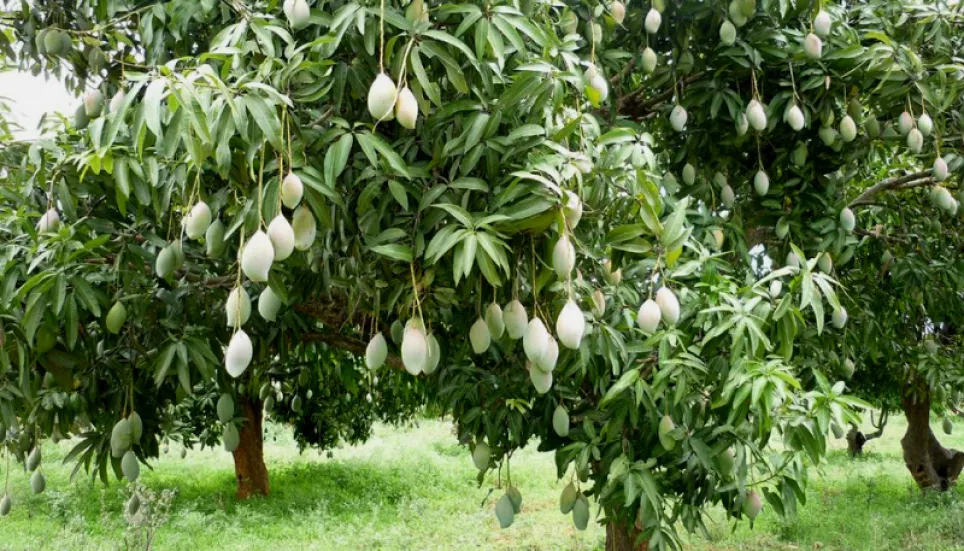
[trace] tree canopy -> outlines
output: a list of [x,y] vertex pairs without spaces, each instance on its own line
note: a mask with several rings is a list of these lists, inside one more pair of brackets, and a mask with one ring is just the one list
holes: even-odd
[[[0,13],[6,65],[62,78],[81,100],[73,118],[46,122],[51,131],[33,142],[5,137],[0,153],[3,233],[0,410],[6,452],[24,460],[42,437],[81,437],[70,458],[107,478],[108,464],[124,476],[125,455],[149,462],[167,437],[213,445],[221,438],[242,464],[246,427],[259,427],[262,405],[295,427],[300,444],[325,446],[366,437],[372,420],[403,421],[426,403],[451,414],[481,473],[497,468],[506,492],[495,509],[501,525],[509,526],[522,501],[511,481],[511,455],[530,443],[555,452],[558,475],[571,478],[560,505],[584,529],[595,500],[613,547],[678,547],[677,529],[701,530],[707,506],[720,503],[734,518],[756,518],[764,501],[779,514],[792,513],[804,496],[808,465],[821,461],[830,431],[857,420],[863,397],[876,405],[948,408],[959,380],[956,324],[961,286],[956,190],[962,77],[959,9],[945,4],[871,0],[846,5],[764,0],[697,2],[379,2],[82,0],[71,4],[39,1]],[[221,395],[245,407],[220,415]]]

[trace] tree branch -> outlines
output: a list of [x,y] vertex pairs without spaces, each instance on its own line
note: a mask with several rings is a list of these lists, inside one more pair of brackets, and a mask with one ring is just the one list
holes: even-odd
[[[640,119],[645,117],[655,110],[657,106],[673,97],[674,89],[668,89],[648,99],[642,99],[641,96],[647,89],[646,85],[641,87],[620,97],[617,101],[617,111],[621,114],[629,116],[635,119]],[[700,79],[704,76],[705,72],[699,72],[684,78],[681,82],[683,86],[687,85]]]
[[[323,342],[331,346],[350,352],[359,356],[365,356],[366,353],[367,343],[359,339],[335,333],[307,333],[302,335],[303,342]],[[391,367],[398,369],[405,369],[399,357],[390,354],[384,362]]]
[[[308,342],[322,342],[360,356],[365,356],[368,343],[360,338],[343,334],[339,332],[342,327],[351,321],[348,317],[348,308],[342,297],[332,296],[324,300],[313,300],[296,305],[294,310],[319,321],[326,327],[327,332],[316,332],[304,334],[302,340]],[[405,369],[400,358],[390,354],[386,360],[386,364],[394,368]],[[357,318],[357,322],[363,327],[371,326],[372,321],[370,316],[363,314]],[[388,330],[388,328],[379,327],[379,330]]]
[[869,204],[876,195],[882,192],[894,189],[906,189],[933,184],[933,179],[931,170],[925,170],[917,172],[890,178],[881,181],[868,188],[849,204],[850,208]]

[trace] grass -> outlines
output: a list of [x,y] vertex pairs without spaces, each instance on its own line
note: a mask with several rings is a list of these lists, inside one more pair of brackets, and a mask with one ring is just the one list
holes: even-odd
[[[177,489],[168,520],[157,530],[155,547],[159,549],[459,549],[601,549],[605,532],[596,523],[579,533],[558,509],[558,496],[564,484],[556,481],[552,456],[528,448],[514,456],[512,475],[524,498],[523,511],[508,530],[500,530],[492,512],[498,493],[488,494],[495,481],[492,475],[480,489],[467,451],[457,446],[449,423],[428,419],[408,428],[377,427],[374,438],[365,445],[340,449],[330,455],[311,451],[300,455],[287,432],[272,426],[265,448],[271,474],[272,497],[239,502],[234,499],[233,463],[229,454],[220,450],[189,452],[184,460],[176,446],[142,472],[141,481],[154,490]],[[734,526],[718,509],[710,512],[710,537],[687,535],[687,548],[698,550],[796,550],[800,549],[869,550],[964,550],[964,489],[926,497],[916,491],[900,457],[899,439],[905,427],[902,417],[893,416],[883,438],[869,442],[867,456],[854,462],[848,458],[843,441],[836,441],[828,462],[813,474],[807,502],[794,519],[782,519],[766,509],[752,529],[745,522]],[[128,525],[122,512],[126,494],[121,483],[105,487],[83,476],[69,483],[70,467],[60,463],[70,444],[46,445],[44,463],[48,490],[40,496],[31,495],[23,469],[13,468],[9,485],[15,504],[10,516],[0,519],[0,549],[124,549]],[[945,445],[964,449],[964,435],[944,437]]]

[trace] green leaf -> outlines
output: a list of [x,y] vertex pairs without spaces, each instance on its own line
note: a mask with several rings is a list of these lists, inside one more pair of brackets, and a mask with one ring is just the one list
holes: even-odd
[[683,224],[685,220],[687,207],[690,199],[687,197],[680,201],[677,205],[676,209],[673,213],[667,220],[660,238],[661,243],[666,247],[673,245],[683,234]]
[[482,137],[482,136],[490,117],[488,113],[478,113],[464,134],[463,147],[463,151],[468,151],[478,144]]
[[443,209],[459,221],[462,225],[468,229],[474,228],[473,220],[470,214],[462,208],[457,205],[446,203],[438,203],[438,204],[431,205],[436,208]]
[[336,180],[342,173],[346,167],[354,140],[354,136],[350,133],[346,133],[334,144],[330,147],[326,153],[324,161],[324,178],[328,186],[334,188],[336,185]]
[[640,236],[647,231],[648,228],[643,224],[631,224],[627,225],[621,225],[610,230],[606,236],[606,243],[611,245],[620,243],[634,239]]
[[161,108],[160,104],[163,98],[167,85],[167,79],[160,77],[152,81],[146,90],[143,101],[145,122],[154,135],[159,138],[162,136],[161,117]]
[[140,90],[143,86],[144,82],[137,82],[126,92],[123,100],[117,110],[109,114],[109,118],[104,137],[101,143],[102,147],[108,147],[112,145],[120,129],[125,123],[125,116],[131,104],[138,95]]
[[438,184],[423,194],[419,202],[418,211],[421,212],[430,206],[446,191],[447,187],[443,184]]
[[598,145],[602,146],[606,146],[621,143],[636,141],[636,135],[634,130],[629,128],[616,128],[601,136],[598,141]]
[[489,284],[495,287],[501,286],[502,282],[494,264],[483,248],[477,248],[475,256],[476,260],[481,272]]
[[190,395],[192,392],[189,369],[187,348],[183,342],[177,342],[176,347],[177,355],[178,359],[177,364],[177,374],[179,382],[186,393]]
[[159,355],[156,362],[154,379],[157,387],[161,386],[166,378],[172,364],[177,348],[174,343],[169,343]]
[[396,243],[371,247],[370,250],[376,253],[399,261],[411,263],[413,260],[413,253],[411,247]]
[[410,62],[415,73],[417,79],[423,90],[429,98],[430,101],[438,107],[442,107],[443,105],[437,84],[429,78],[422,64],[419,53],[419,47],[415,45],[410,55]]
[[462,275],[467,278],[470,274],[474,263],[478,246],[478,241],[476,235],[470,232],[464,237],[462,244],[463,250],[461,270]]
[[599,406],[602,406],[609,402],[631,386],[639,379],[640,374],[638,369],[630,369],[622,373],[620,378],[606,393]]
[[429,37],[446,43],[454,46],[460,50],[465,55],[467,59],[474,68],[481,73],[481,70],[477,61],[473,53],[462,41],[455,37],[444,32],[436,30],[428,30],[423,33],[423,36]]
[[411,177],[407,166],[403,159],[395,152],[393,148],[378,135],[366,132],[358,135],[359,144],[366,150],[366,154],[371,158],[370,151],[374,150],[381,156],[398,175],[406,177]]
[[273,106],[269,106],[266,100],[256,95],[250,94],[240,99],[238,103],[243,103],[262,132],[265,138],[274,147],[276,151],[284,151],[280,122],[276,111]]
[[434,263],[459,242],[466,232],[466,230],[460,229],[454,225],[446,225],[432,238],[427,247],[425,253],[426,260],[430,263]]
[[116,190],[118,197],[122,197],[126,200],[129,197],[131,190],[129,177],[128,162],[125,157],[120,157],[115,160],[113,174]]
[[398,182],[394,180],[390,180],[387,184],[392,195],[405,212],[409,210],[408,197],[405,188]]

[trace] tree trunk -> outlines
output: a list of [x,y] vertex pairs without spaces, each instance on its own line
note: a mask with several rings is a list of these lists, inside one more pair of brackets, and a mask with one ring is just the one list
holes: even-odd
[[237,499],[246,499],[256,494],[267,496],[269,492],[269,483],[268,474],[263,455],[263,418],[261,401],[247,397],[240,397],[240,405],[243,410],[246,420],[240,430],[240,443],[233,453],[235,465],[237,484]]
[[626,526],[621,523],[613,522],[606,525],[606,534],[605,551],[648,551],[648,541],[644,541],[637,546],[636,541],[641,531],[638,524],[633,527],[632,531],[628,530]]
[[848,449],[852,458],[863,453],[864,445],[869,441],[881,437],[884,431],[888,418],[888,413],[887,409],[883,409],[880,414],[879,422],[875,422],[873,413],[871,411],[871,424],[877,429],[875,432],[865,434],[860,432],[856,424],[851,424],[851,429],[847,435]]
[[902,402],[902,407],[908,422],[907,430],[901,442],[905,464],[915,481],[921,489],[934,489],[942,491],[946,490],[955,483],[964,465],[964,453],[943,447],[930,429],[930,395],[917,396],[912,392],[905,392]]

